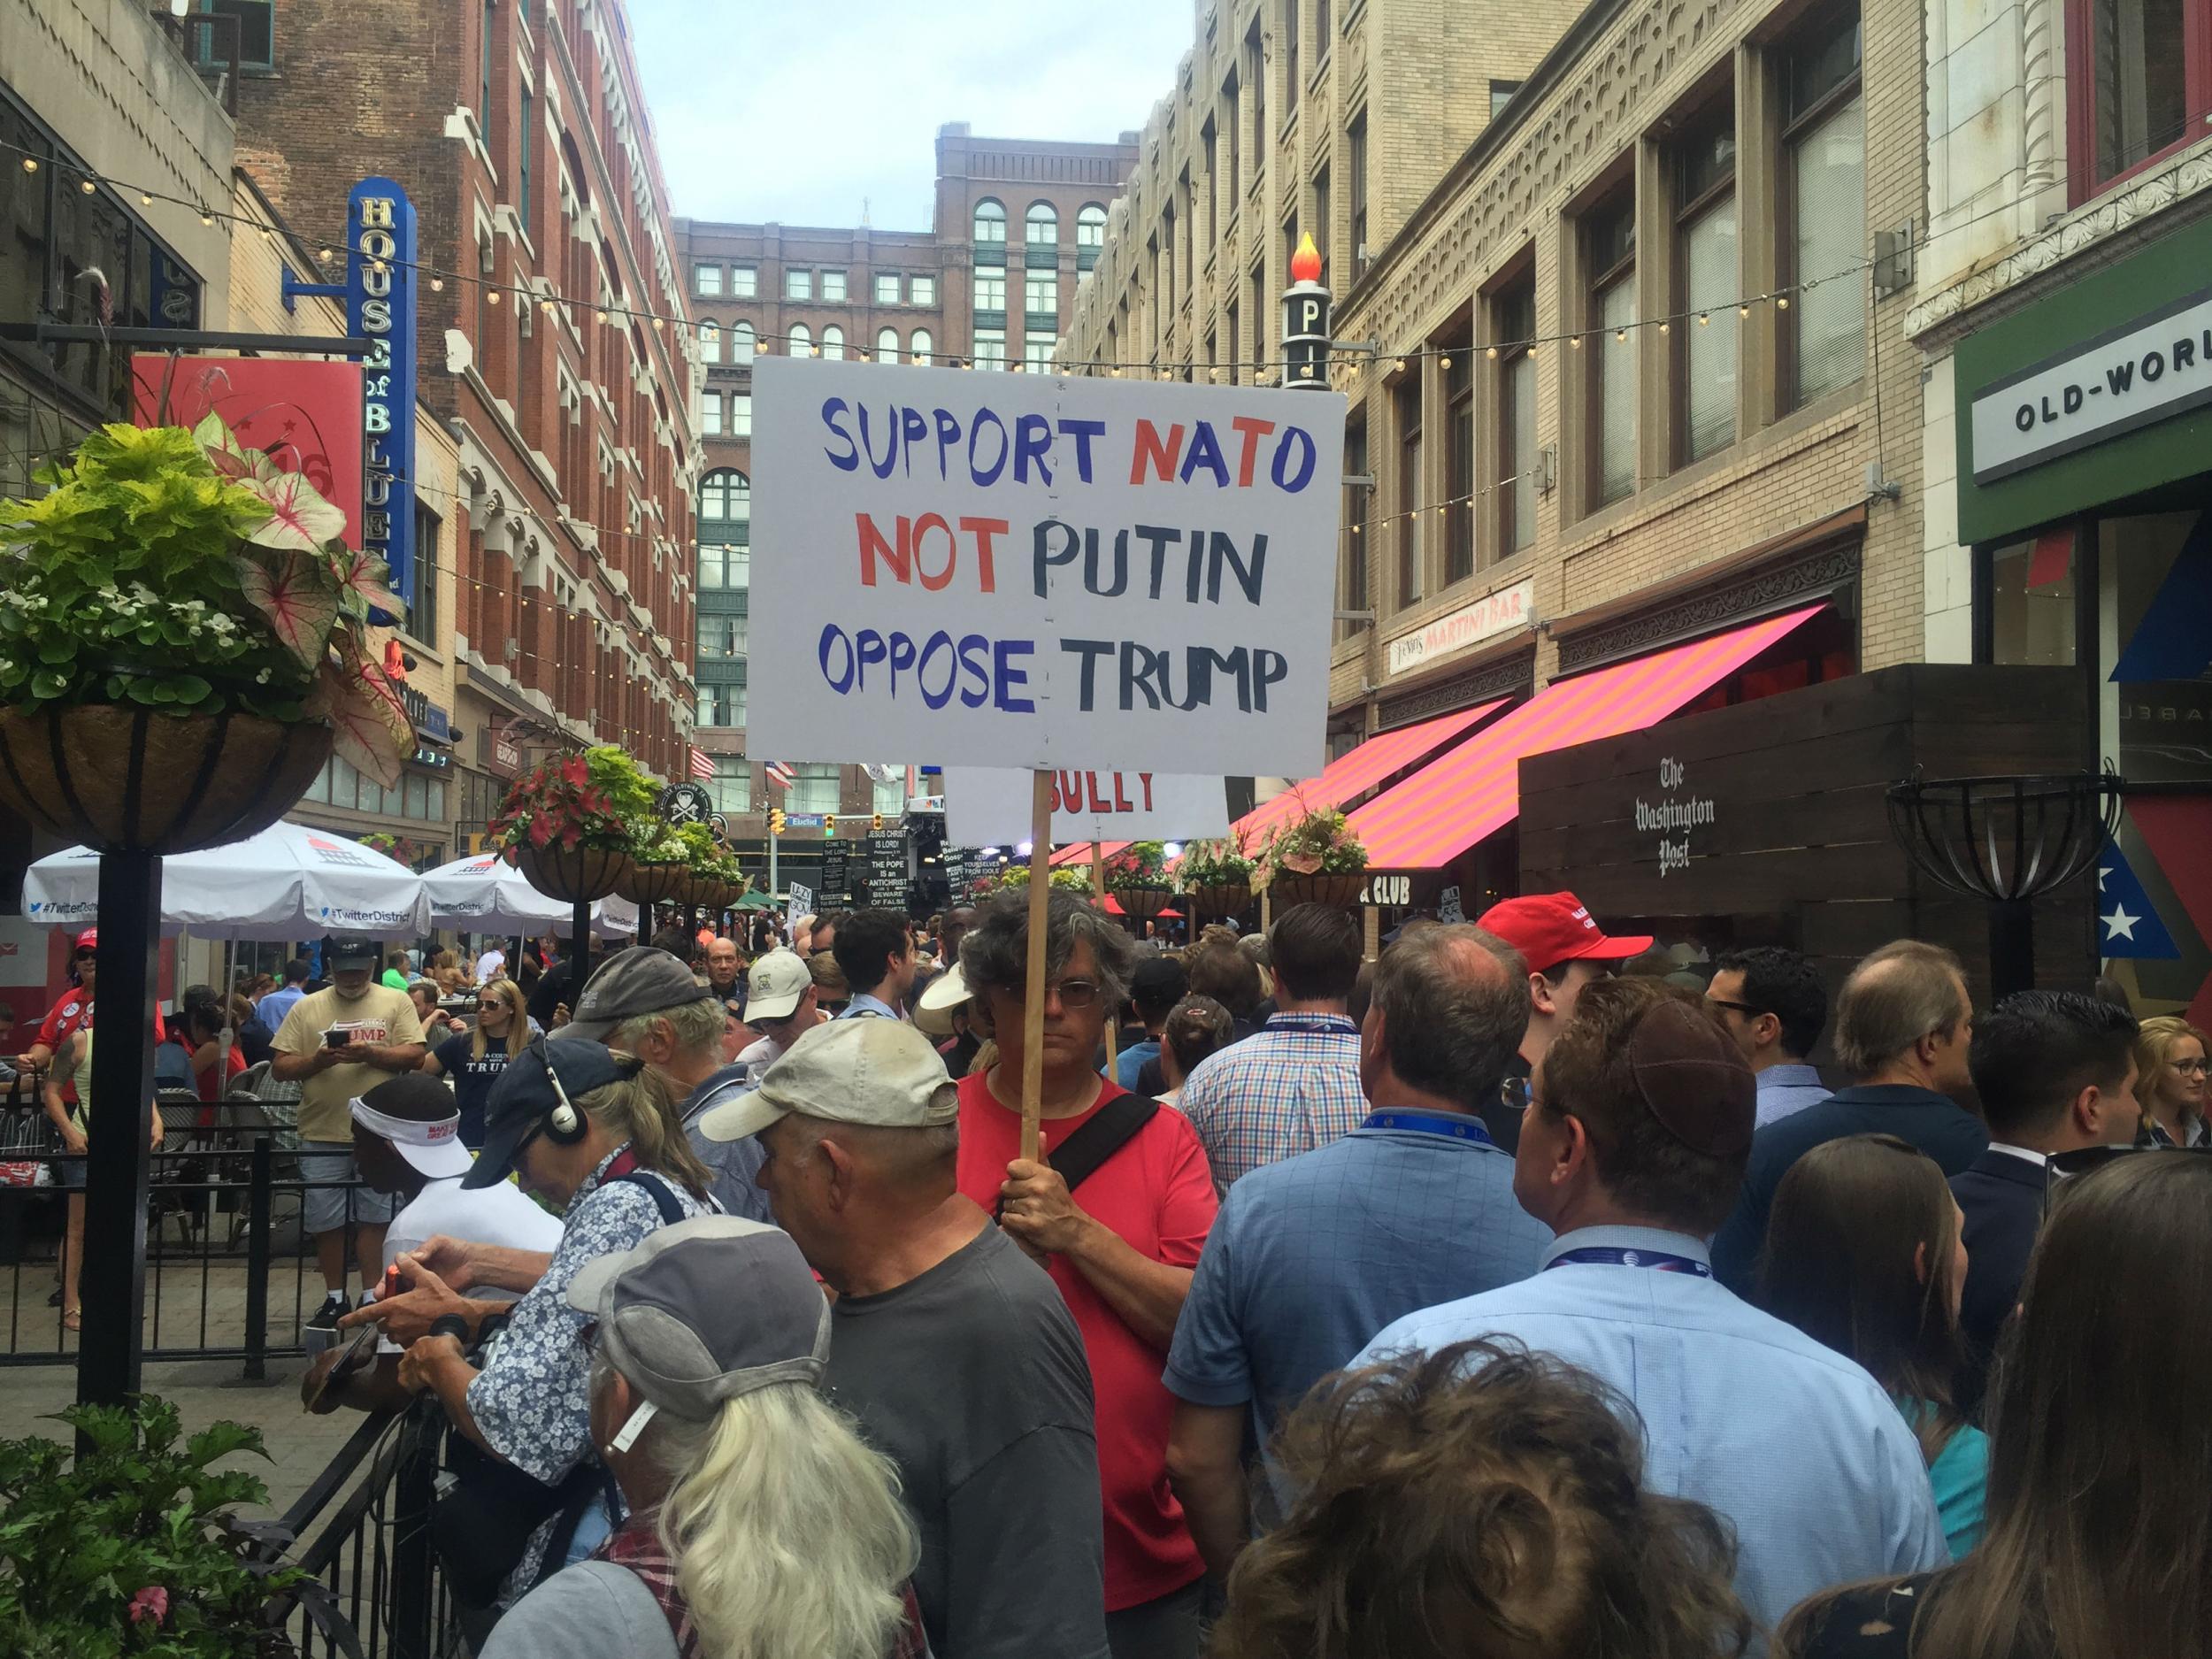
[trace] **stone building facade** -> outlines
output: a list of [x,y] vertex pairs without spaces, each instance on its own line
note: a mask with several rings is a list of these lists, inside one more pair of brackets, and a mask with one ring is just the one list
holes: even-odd
[[509,778],[537,754],[562,742],[617,742],[663,777],[683,777],[693,712],[691,519],[700,457],[693,425],[694,358],[663,179],[621,0],[401,0],[369,11],[328,0],[297,0],[274,10],[262,69],[248,68],[238,84],[240,160],[303,239],[342,246],[348,188],[362,175],[385,173],[407,188],[419,218],[420,395],[445,424],[457,449],[458,485],[451,497],[431,501],[457,581],[453,633],[460,836],[480,833]]

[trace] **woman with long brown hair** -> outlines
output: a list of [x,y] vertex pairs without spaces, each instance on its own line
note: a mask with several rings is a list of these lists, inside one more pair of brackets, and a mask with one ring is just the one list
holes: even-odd
[[2207,1286],[2212,1286],[2212,1157],[2125,1156],[2061,1189],[2030,1263],[2020,1317],[2001,1347],[1993,1389],[1987,1518],[1984,1543],[1962,1563],[1932,1574],[1832,1591],[1809,1600],[1784,1620],[1775,1648],[1781,1659],[2200,1659],[2212,1646],[2212,1414],[2171,1408],[2212,1397],[2212,1328],[2203,1317]]
[[1882,1384],[1914,1430],[1931,1475],[1944,1532],[1955,1561],[1972,1548],[1981,1536],[1988,1448],[1983,1432],[1967,1424],[1955,1404],[1955,1380],[1963,1357],[1958,1320],[1967,1265],[1962,1217],[1939,1165],[1909,1142],[1887,1134],[1863,1134],[1828,1142],[1813,1148],[1791,1167],[1776,1190],[1761,1267],[1761,1306],[1858,1364]]

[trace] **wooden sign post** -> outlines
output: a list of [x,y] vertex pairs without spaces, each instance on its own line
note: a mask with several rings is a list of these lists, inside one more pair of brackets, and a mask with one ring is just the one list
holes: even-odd
[[1034,1163],[1040,1158],[1042,1074],[1042,1031],[1046,990],[1054,775],[1042,769],[1033,774],[1031,856],[1027,905],[1027,943],[1025,983],[1020,1150],[1022,1158]]
[[[1104,908],[1105,894],[1102,843],[1094,840],[1092,843],[1091,870],[1094,902],[1102,911]],[[1117,1056],[1116,1043],[1118,1010],[1110,1010],[1102,1030],[1107,1063],[1107,1074],[1110,1079],[1115,1068]]]

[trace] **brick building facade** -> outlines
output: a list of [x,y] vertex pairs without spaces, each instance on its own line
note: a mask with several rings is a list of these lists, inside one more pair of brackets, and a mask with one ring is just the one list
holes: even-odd
[[357,177],[383,173],[406,188],[419,214],[420,396],[445,421],[458,449],[458,490],[426,504],[441,516],[457,584],[452,626],[462,836],[480,830],[505,782],[538,746],[572,741],[618,743],[662,776],[682,777],[691,719],[692,499],[700,459],[692,419],[694,354],[683,318],[666,195],[620,0],[397,0],[368,11],[328,0],[295,0],[274,10],[265,73],[246,73],[238,88],[239,158],[291,225],[311,242],[342,243],[347,191]]
[[[759,352],[801,351],[875,360],[1033,371],[1049,362],[1072,314],[1078,281],[1097,259],[1110,207],[1138,157],[1133,133],[1110,145],[978,138],[958,122],[942,127],[937,138],[934,226],[930,230],[830,229],[676,219],[674,235],[703,367],[699,422],[703,457],[697,518],[699,572],[695,630],[698,743],[717,758],[716,792],[740,839],[761,837],[765,807],[841,815],[863,829],[877,811],[895,817],[905,806],[904,766],[892,782],[875,783],[859,767],[808,764],[792,757],[748,757],[744,739],[749,619],[751,365]],[[771,803],[758,767],[770,759],[789,760],[802,773],[794,790]]]

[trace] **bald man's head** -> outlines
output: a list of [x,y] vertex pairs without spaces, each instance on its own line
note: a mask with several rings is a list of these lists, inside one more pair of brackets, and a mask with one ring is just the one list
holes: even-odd
[[1526,966],[1512,947],[1479,927],[1463,924],[1423,929],[1404,936],[1381,956],[1363,1035],[1363,1081],[1371,1100],[1386,1090],[1385,1079],[1474,1111],[1493,1102],[1527,1026],[1531,1008]]

